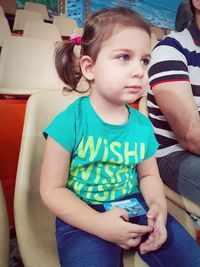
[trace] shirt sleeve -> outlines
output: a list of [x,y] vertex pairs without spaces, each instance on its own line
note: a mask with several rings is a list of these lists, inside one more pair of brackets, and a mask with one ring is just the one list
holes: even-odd
[[176,39],[171,37],[167,37],[167,38],[163,40],[156,46],[152,52],[152,56],[148,73],[149,75],[149,82],[151,87],[152,87],[160,83],[172,82],[177,81],[189,81],[189,76],[187,63],[187,59],[185,54],[184,49],[181,45]]
[[75,117],[74,112],[69,110],[70,109],[66,109],[66,110],[57,115],[54,119],[49,125],[43,132],[44,137],[46,138],[49,136],[52,138],[65,149],[71,153],[73,149],[75,141],[75,133],[74,135],[75,127]]

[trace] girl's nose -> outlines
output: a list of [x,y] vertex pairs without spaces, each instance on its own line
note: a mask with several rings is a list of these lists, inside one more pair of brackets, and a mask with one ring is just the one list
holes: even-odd
[[134,66],[132,66],[131,78],[132,77],[142,78],[144,75],[144,73],[145,69],[144,71],[144,66],[140,61],[139,63],[135,63]]

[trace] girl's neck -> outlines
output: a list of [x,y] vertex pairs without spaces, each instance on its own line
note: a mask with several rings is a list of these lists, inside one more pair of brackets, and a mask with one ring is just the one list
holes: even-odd
[[90,97],[90,101],[93,108],[100,118],[105,122],[111,124],[117,125],[121,125],[127,122],[128,121],[129,113],[129,112],[126,106],[124,105],[120,105],[115,103],[111,103],[110,101],[105,99],[101,97],[98,97],[98,100],[97,97],[91,92]]

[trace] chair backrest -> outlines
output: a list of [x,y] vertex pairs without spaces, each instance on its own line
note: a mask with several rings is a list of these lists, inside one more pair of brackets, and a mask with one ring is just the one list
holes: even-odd
[[30,21],[43,22],[43,19],[40,13],[38,12],[28,10],[18,9],[16,12],[14,21],[13,30],[14,31],[23,31],[25,27],[26,23],[26,22]]
[[0,181],[0,266],[3,267],[8,267],[9,265],[9,228],[8,217],[7,212],[5,199],[1,183]]
[[0,6],[0,16],[5,16],[4,10],[2,6]]
[[39,22],[27,22],[24,29],[23,36],[28,37],[36,38],[44,40],[48,40],[54,44],[57,42],[61,42],[62,40],[61,36],[57,27],[58,26],[49,23]]
[[37,3],[31,2],[25,2],[24,8],[25,10],[29,10],[39,12],[42,16],[42,18],[48,20],[49,18],[49,16],[47,8],[44,4]]
[[23,95],[30,95],[35,92],[40,90],[55,89],[62,89],[64,85],[59,78],[56,71],[54,61],[54,54],[55,48],[53,44],[49,41],[25,37],[10,36],[4,41],[1,53],[0,68],[0,94]]
[[78,28],[75,20],[71,18],[62,16],[54,16],[53,20],[53,24],[55,24],[58,28],[60,32],[61,36],[69,36],[75,33],[73,32]]
[[[183,196],[180,195],[171,189],[166,185],[164,185],[164,188],[166,196],[169,200],[185,211],[193,214],[198,217],[200,217],[200,207],[188,199]],[[144,114],[146,116],[148,116],[147,101],[147,97],[146,95],[142,97],[139,103],[139,108],[140,112]]]
[[37,266],[46,267],[57,267],[59,266],[55,243],[54,230],[54,217],[43,204],[39,192],[39,182],[40,170],[43,154],[45,140],[42,134],[42,130],[47,126],[54,117],[57,114],[81,95],[73,91],[66,96],[60,92],[53,90],[34,94],[29,99],[27,105],[19,159],[18,164],[18,168],[15,189],[15,197],[14,201],[15,211],[15,220],[16,230],[20,251],[24,265],[27,267],[33,267]]
[[9,24],[7,18],[4,16],[0,16],[0,47],[2,47],[4,41],[7,37],[11,35],[11,32]]
[[154,35],[156,35],[158,40],[162,40],[164,34],[164,30],[163,29],[156,26],[151,26],[150,29],[151,27],[151,32],[154,33],[156,34]]
[[158,40],[156,34],[152,32],[151,35],[151,50],[153,50],[153,49],[159,41]]

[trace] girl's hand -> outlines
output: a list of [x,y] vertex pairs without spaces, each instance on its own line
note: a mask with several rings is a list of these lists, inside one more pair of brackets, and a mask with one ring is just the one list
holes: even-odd
[[160,248],[167,238],[167,231],[165,225],[165,220],[164,216],[159,210],[158,206],[155,204],[154,204],[149,207],[149,210],[147,214],[148,221],[148,225],[152,227],[153,227],[153,231],[150,234],[148,238],[145,242],[140,244],[140,253],[143,254],[150,251],[154,251]]
[[152,227],[150,226],[143,226],[135,224],[129,223],[128,220],[129,220],[127,211],[123,209],[115,207],[109,211],[102,213],[100,213],[100,221],[98,225],[98,230],[97,235],[103,239],[111,242],[115,243],[124,249],[129,249],[129,248],[137,246],[141,241],[142,235],[152,231]]

